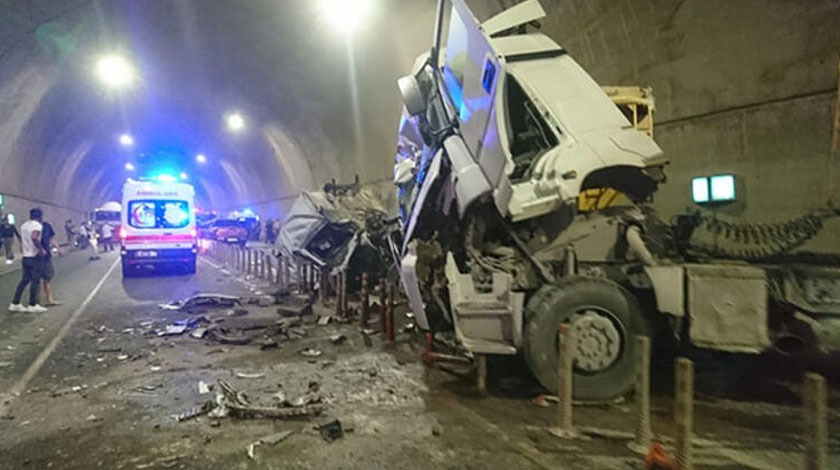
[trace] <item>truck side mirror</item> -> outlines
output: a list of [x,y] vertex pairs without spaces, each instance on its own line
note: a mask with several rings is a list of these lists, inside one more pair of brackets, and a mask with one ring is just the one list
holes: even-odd
[[409,115],[413,117],[418,115],[426,111],[426,103],[417,78],[413,75],[409,75],[398,79],[397,83],[403,100],[404,105]]

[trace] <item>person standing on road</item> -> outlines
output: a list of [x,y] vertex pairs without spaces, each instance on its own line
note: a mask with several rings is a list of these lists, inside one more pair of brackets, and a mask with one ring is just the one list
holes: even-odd
[[74,244],[75,228],[72,219],[67,219],[64,225],[65,232],[67,240],[67,244],[72,248]]
[[113,238],[113,227],[107,222],[102,225],[101,233],[102,231],[102,240],[101,238],[102,246],[102,252],[114,251]]
[[9,215],[7,215],[0,220],[0,238],[2,238],[2,245],[4,249],[6,259],[5,264],[12,264],[15,257],[13,249],[14,237],[16,237],[20,242],[21,236],[16,227],[9,221]]
[[95,225],[90,222],[87,222],[86,232],[88,236],[88,243],[91,249],[92,253],[88,260],[97,260],[101,258],[98,255],[98,240],[99,234],[97,233],[97,229]]
[[[41,268],[42,264],[37,257],[46,255],[45,250],[41,243],[42,223],[42,210],[34,207],[30,212],[30,220],[22,224],[20,229],[22,258],[22,276],[8,310],[15,312],[28,312],[35,313],[47,311],[43,306],[38,305],[38,298],[40,283],[42,277]],[[27,285],[30,285],[29,298],[29,306],[24,306],[20,304],[23,292]]]
[[56,233],[50,223],[43,221],[42,225],[41,244],[45,251],[45,255],[38,258],[41,264],[44,293],[47,307],[61,305],[53,297],[51,287],[51,281],[55,274],[55,270],[52,258],[53,248],[56,254],[63,256],[55,238]]

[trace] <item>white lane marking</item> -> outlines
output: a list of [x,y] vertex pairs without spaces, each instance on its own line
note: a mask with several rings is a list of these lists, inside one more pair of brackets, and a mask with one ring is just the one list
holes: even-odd
[[[230,277],[237,282],[250,289],[254,286],[241,279],[232,272],[230,272]],[[221,266],[209,260],[202,256],[199,259],[199,260],[210,265],[212,267],[220,271],[226,270]]]
[[0,416],[6,415],[12,403],[26,388],[28,384],[41,368],[49,357],[57,347],[60,342],[68,332],[70,328],[85,310],[104,284],[107,279],[120,262],[120,258],[117,258],[109,269],[82,303],[72,314],[61,328],[57,334],[33,362],[25,372],[11,388],[6,394],[4,402],[0,404]]

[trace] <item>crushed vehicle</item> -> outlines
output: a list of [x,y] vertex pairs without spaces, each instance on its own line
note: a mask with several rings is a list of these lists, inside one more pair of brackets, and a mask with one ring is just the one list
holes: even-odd
[[439,0],[433,48],[416,62],[412,74],[397,81],[404,103],[394,174],[403,234],[396,263],[418,327],[433,331],[451,330],[468,355],[521,355],[537,379],[549,390],[557,389],[558,324],[570,322],[576,340],[574,394],[579,400],[607,400],[630,390],[634,382],[635,335],[720,351],[758,354],[774,349],[840,351],[840,269],[782,258],[817,232],[825,218],[837,215],[831,210],[779,224],[739,224],[700,212],[678,217],[671,224],[659,219],[651,206],[668,160],[652,137],[652,97],[646,89],[601,88],[560,45],[534,28],[546,14],[537,0],[524,1],[480,24],[463,0]]
[[374,192],[361,187],[357,178],[353,184],[338,184],[334,181],[325,185],[322,191],[303,191],[293,204],[284,221],[277,242],[281,254],[294,262],[311,263],[333,275],[344,271],[347,276],[347,290],[358,290],[361,273],[369,273],[369,283],[377,283],[387,270],[391,259],[389,239],[396,220],[388,214],[386,201]]

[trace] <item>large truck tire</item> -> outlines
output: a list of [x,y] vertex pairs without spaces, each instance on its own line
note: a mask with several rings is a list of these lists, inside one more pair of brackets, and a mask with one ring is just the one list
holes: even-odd
[[545,285],[532,296],[527,305],[523,351],[526,362],[533,373],[543,386],[556,393],[558,382],[557,370],[558,352],[557,326],[562,323],[571,323],[577,342],[574,365],[573,392],[575,400],[604,401],[626,393],[633,388],[635,371],[635,335],[649,335],[649,328],[636,299],[626,290],[610,280],[575,276],[562,279],[553,285]]

